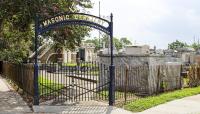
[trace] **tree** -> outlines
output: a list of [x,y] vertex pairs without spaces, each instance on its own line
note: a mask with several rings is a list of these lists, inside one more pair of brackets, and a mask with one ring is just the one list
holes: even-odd
[[119,50],[122,49],[123,45],[121,41],[120,43],[120,39],[116,38],[113,38],[113,41],[114,45],[118,51]]
[[17,31],[13,31],[11,32],[7,32],[3,34],[4,38],[4,41],[1,41],[3,45],[1,45],[0,50],[0,60],[3,60],[13,62],[19,62],[26,61],[27,59],[27,58],[29,51],[30,46],[32,42],[31,41],[29,38],[33,33],[29,32],[21,32]]
[[77,12],[81,11],[78,9],[83,8],[83,9],[87,8],[91,8],[92,6],[90,0],[5,0],[1,2],[0,3],[0,25],[2,25],[4,21],[11,21],[14,27],[19,29],[22,30],[22,31],[27,29],[33,21],[35,17],[35,14],[38,13],[41,18],[44,19],[56,14],[66,12]]
[[[114,37],[113,40],[114,45],[118,51],[119,50],[122,49],[123,46],[130,45],[132,44],[131,41],[128,40],[128,38],[123,38],[119,39]],[[99,42],[100,41],[96,38],[92,39],[89,39],[84,42],[87,43],[92,43],[96,46],[95,49],[96,50],[98,50],[100,46]],[[108,35],[104,35],[102,39],[101,38],[101,43],[104,42],[105,43],[105,47],[109,48],[108,47],[110,42],[109,43],[110,37],[109,39]]]
[[129,39],[128,41],[128,38],[124,37],[125,38],[121,38],[120,41],[121,43],[122,41],[123,45],[132,45],[132,43]]
[[[127,39],[129,38],[118,38],[114,37],[113,40],[114,45],[118,51],[119,50],[121,49],[125,46],[128,45],[132,45],[131,41],[129,40]],[[109,38],[106,34],[106,36],[104,36],[102,41],[105,42],[105,43],[108,48],[110,41],[109,43]]]
[[[13,59],[6,59],[6,57],[10,57],[10,54],[18,54],[19,52],[14,51],[13,47],[9,45],[13,45],[21,44],[20,41],[16,42],[12,42],[12,40],[14,40],[20,36],[20,40],[24,41],[28,41],[23,43],[23,45],[22,45],[18,45],[17,49],[21,49],[20,52],[22,52],[26,51],[26,54],[21,54],[23,55],[19,57],[20,62],[23,58],[27,58],[28,53],[33,45],[35,44],[32,42],[30,43],[29,41],[33,41],[34,35],[34,26],[34,22],[36,11],[42,19],[44,19],[56,14],[66,12],[79,12],[80,10],[84,10],[87,8],[92,8],[92,5],[90,0],[4,0],[0,2],[0,41],[5,43],[6,41],[8,45],[4,45],[3,47],[0,47],[1,53],[0,58],[4,60],[5,59],[9,61],[13,61]],[[67,26],[65,27],[59,28],[54,31],[50,31],[47,33],[43,35],[46,36],[53,36],[53,39],[56,43],[58,45],[64,46],[71,49],[76,47],[80,45],[83,38],[89,34],[87,33],[91,30],[87,27],[75,26]],[[22,34],[27,34],[23,36]],[[24,46],[25,45],[29,46],[28,47]],[[22,47],[26,47],[26,49],[24,48]],[[11,40],[6,40],[9,39]]]
[[88,39],[84,42],[87,43],[93,43],[95,46],[95,52],[100,48],[99,39],[95,37],[94,39]]
[[187,47],[189,46],[185,43],[181,42],[177,40],[176,41],[169,44],[168,43],[168,48],[171,49],[175,50],[179,48]]
[[194,43],[190,46],[196,50],[200,49],[200,44],[198,43]]

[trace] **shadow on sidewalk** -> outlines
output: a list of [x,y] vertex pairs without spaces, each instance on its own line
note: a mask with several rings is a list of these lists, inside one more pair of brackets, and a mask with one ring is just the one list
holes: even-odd
[[0,113],[19,113],[32,112],[25,102],[23,100],[19,94],[18,94],[14,91],[11,90],[9,91],[0,92]]
[[3,114],[7,114],[11,113],[9,114],[20,113],[27,113],[32,112],[25,102],[19,94],[11,88],[11,85],[10,87],[6,80],[4,80],[1,76],[0,78],[0,113]]

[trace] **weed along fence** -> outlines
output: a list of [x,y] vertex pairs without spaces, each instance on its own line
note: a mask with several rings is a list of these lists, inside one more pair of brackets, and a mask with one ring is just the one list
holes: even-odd
[[185,81],[184,81],[186,84],[187,85],[190,87],[196,87],[200,85],[200,66],[198,65],[191,65],[188,70],[189,70],[188,73],[189,74],[185,77]]
[[16,85],[23,90],[23,92],[27,93],[28,95],[33,96],[34,92],[33,82],[34,80],[34,69],[33,64],[18,64],[6,62],[3,62],[3,64],[2,75],[6,77],[6,78],[10,80]]

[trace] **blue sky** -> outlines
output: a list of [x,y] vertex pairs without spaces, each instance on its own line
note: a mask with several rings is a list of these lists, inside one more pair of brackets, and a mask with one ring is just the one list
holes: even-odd
[[114,15],[114,36],[119,37],[128,37],[132,42],[136,42],[138,44],[149,44],[152,48],[155,44],[159,48],[167,48],[168,43],[175,41],[177,39],[181,41],[186,42],[190,44],[194,41],[194,35],[196,38],[196,42],[199,37],[200,40],[200,0],[92,0],[94,7],[91,11],[92,14],[98,15],[98,2],[101,1],[101,14],[107,16],[112,12]]

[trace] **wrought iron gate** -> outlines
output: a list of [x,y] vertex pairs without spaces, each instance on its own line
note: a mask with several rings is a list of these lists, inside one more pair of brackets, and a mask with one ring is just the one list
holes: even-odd
[[108,97],[109,85],[110,82],[109,77],[109,66],[101,63],[95,62],[83,62],[78,66],[74,64],[54,64],[56,63],[48,64],[41,64],[39,68],[39,86],[40,102],[43,102],[51,100],[53,104],[54,103],[58,103],[58,104],[66,102],[72,102],[87,101],[91,100],[104,101],[108,101]]
[[[38,65],[38,36],[50,30],[67,25],[73,25],[86,26],[94,28],[103,32],[109,35],[110,37],[110,54],[111,62],[108,69],[109,69],[109,79],[108,83],[109,89],[107,93],[109,96],[109,105],[113,105],[115,100],[114,99],[114,90],[115,86],[114,84],[115,72],[115,68],[113,64],[113,16],[111,13],[110,20],[106,20],[100,17],[95,16],[93,15],[81,13],[63,13],[52,17],[42,20],[41,21],[37,14],[36,16],[35,25],[35,55],[34,76],[34,105],[39,105],[40,96],[42,92],[42,96],[44,96],[50,93],[50,98],[57,95],[52,95],[55,94],[59,94],[65,96],[69,96],[69,99],[76,100],[87,93],[89,93],[93,91],[93,93],[97,93],[96,89],[101,86],[94,86],[95,84],[98,85],[97,80],[91,79],[90,79],[88,73],[87,75],[88,69],[85,69],[85,71],[84,78],[77,74],[81,67],[76,67],[76,71],[75,68],[73,68],[69,67],[69,69],[62,66],[52,67],[52,65],[44,65],[45,67],[45,71],[42,70],[42,74],[44,72],[49,75],[50,75],[50,80],[41,78],[40,80],[40,77],[44,77],[40,72],[39,74],[39,69],[43,69],[43,64],[42,67]],[[59,74],[61,75],[62,74],[63,79],[61,80],[66,80],[66,82],[71,79],[70,83],[56,83],[59,79]],[[50,68],[50,72],[62,69],[61,70],[60,73],[59,71],[56,77],[54,73],[46,73]],[[79,82],[81,81],[84,82],[83,85],[92,85],[95,87],[91,88],[81,86]],[[47,93],[43,93],[44,87],[48,88]],[[66,70],[69,70],[70,72],[63,73],[63,67],[65,71]],[[55,85],[55,89],[53,86],[53,89],[48,87],[51,86],[52,88],[52,85]],[[52,80],[56,82],[52,82],[51,78],[55,78]],[[79,94],[75,91],[78,91],[82,94]],[[68,91],[66,91],[70,89],[72,92]],[[45,82],[49,82],[51,84],[49,84]],[[71,92],[68,95],[67,92]],[[80,90],[85,90],[81,92],[80,91]],[[56,98],[61,98],[59,97],[53,97]],[[39,82],[42,80],[42,83]],[[65,74],[68,73],[70,74]],[[90,83],[92,84],[87,84]]]

